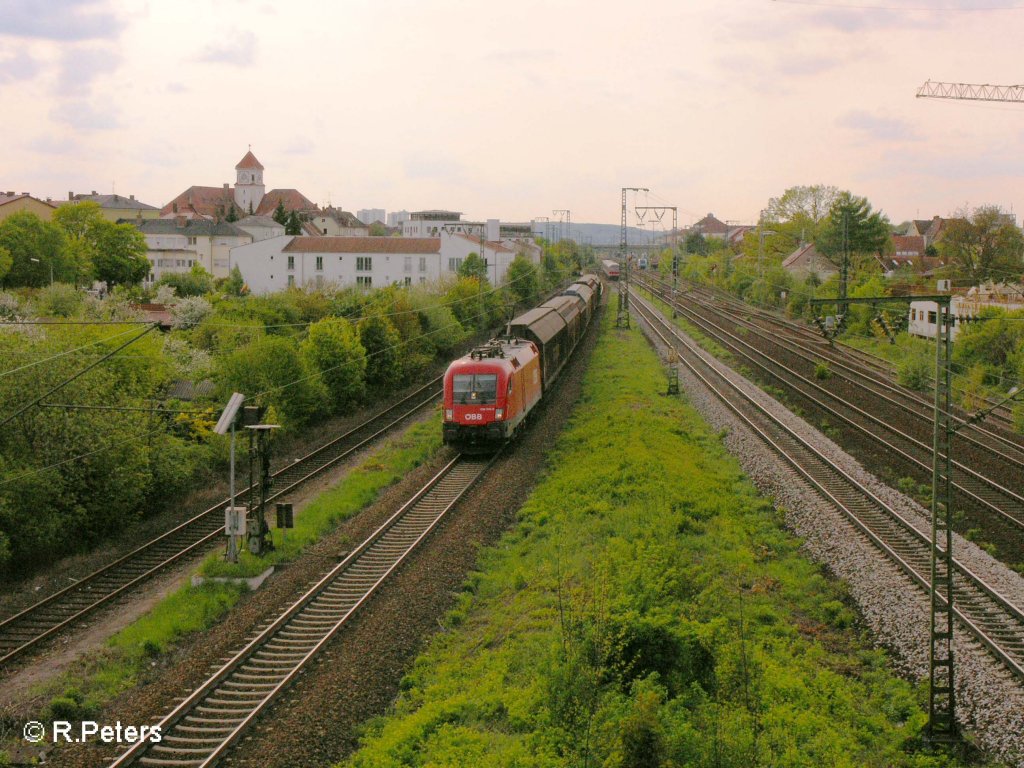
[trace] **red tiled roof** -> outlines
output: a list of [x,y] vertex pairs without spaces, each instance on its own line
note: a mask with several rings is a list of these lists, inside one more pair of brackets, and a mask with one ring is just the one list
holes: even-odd
[[[513,253],[514,251],[498,242],[494,241],[487,241],[485,247],[497,253],[498,252]],[[479,245],[481,244],[481,238],[473,235],[459,233],[454,236],[467,240],[474,244]]]
[[161,215],[173,213],[176,204],[179,213],[191,208],[199,215],[211,217],[221,214],[226,215],[234,201],[234,193],[231,187],[192,186],[164,206],[161,210]]
[[925,247],[925,240],[924,236],[913,236],[893,235],[892,239],[896,256],[918,255],[923,254]]
[[314,253],[377,253],[400,254],[435,254],[440,252],[440,238],[369,237],[337,237],[322,236],[318,237],[295,237],[282,251],[287,252]]
[[243,169],[243,170],[252,169],[264,170],[264,166],[259,162],[250,150],[235,167],[236,170]]
[[283,202],[286,211],[310,212],[319,210],[315,204],[295,189],[275,189],[266,193],[262,199],[258,208],[254,213],[258,215],[271,215],[278,206],[279,201]]

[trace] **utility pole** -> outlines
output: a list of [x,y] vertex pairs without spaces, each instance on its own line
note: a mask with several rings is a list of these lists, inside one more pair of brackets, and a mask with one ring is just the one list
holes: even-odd
[[671,237],[672,259],[672,276],[673,280],[672,291],[672,306],[673,318],[677,318],[676,300],[678,289],[678,255],[677,250],[678,228],[678,208],[674,206],[635,206],[636,213],[642,222],[649,210],[654,213],[656,223],[662,223],[666,212],[671,211],[672,215],[672,233]]
[[630,266],[627,248],[628,242],[627,207],[627,192],[631,191],[636,192],[642,191],[649,192],[649,188],[629,187],[622,187],[621,192],[621,220],[620,243],[620,256],[623,266],[619,287],[619,302],[616,326],[622,328],[630,328],[629,309],[629,284]]
[[571,226],[571,211],[568,209],[554,209],[551,214],[559,217],[558,221],[559,231],[559,240],[565,239],[563,232],[567,233],[570,232]]
[[[959,427],[954,425],[951,410],[951,344],[952,316],[950,310],[951,294],[898,297],[844,298],[842,307],[854,303],[874,306],[885,303],[908,304],[913,301],[930,301],[936,304],[936,358],[933,426],[933,453],[929,595],[930,600],[929,707],[928,739],[937,744],[954,744],[960,741],[955,719],[954,660],[953,637],[953,609],[954,605],[952,537],[953,507],[951,491],[951,440]],[[815,299],[808,302],[813,306],[838,303],[839,299]]]

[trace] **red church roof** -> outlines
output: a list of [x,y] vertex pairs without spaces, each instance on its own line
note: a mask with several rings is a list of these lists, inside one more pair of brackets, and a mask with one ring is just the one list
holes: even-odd
[[250,150],[235,167],[238,170],[244,170],[253,169],[264,170],[264,166],[259,162]]

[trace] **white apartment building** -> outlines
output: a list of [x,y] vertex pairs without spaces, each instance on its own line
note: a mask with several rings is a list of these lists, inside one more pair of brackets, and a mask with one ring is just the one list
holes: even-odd
[[402,236],[407,237],[439,237],[443,234],[463,234],[474,235],[479,237],[483,235],[485,226],[484,222],[462,222],[460,212],[441,210],[413,211],[408,220],[402,222]]
[[371,208],[373,209],[361,209],[356,212],[356,217],[367,226],[376,222],[383,224],[386,222],[386,214],[385,209]]
[[136,225],[143,234],[147,244],[147,257],[151,264],[151,270],[145,282],[150,285],[164,274],[172,272],[186,272],[198,263],[215,277],[227,277],[230,270],[229,255],[232,248],[252,242],[252,235],[232,224],[224,221],[217,222],[204,219],[186,219],[183,215],[172,219],[155,219],[139,221]]
[[409,212],[404,210],[387,213],[386,224],[389,228],[400,228],[404,222],[409,220],[411,216]]

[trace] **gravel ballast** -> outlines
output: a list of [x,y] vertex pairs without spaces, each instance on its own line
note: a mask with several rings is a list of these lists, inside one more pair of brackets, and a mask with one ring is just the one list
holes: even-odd
[[[849,584],[849,589],[876,641],[891,652],[900,671],[917,680],[927,680],[929,664],[929,607],[927,595],[861,534],[836,507],[826,503],[785,461],[760,441],[744,423],[681,364],[679,368],[680,387],[707,421],[725,434],[724,441],[754,483],[784,511],[788,527],[803,539],[807,553]],[[957,717],[961,727],[972,732],[979,747],[1011,765],[1024,767],[1024,687],[970,635],[958,629],[955,633]],[[702,350],[697,353],[767,408],[772,414],[923,531],[929,531],[929,513],[911,499],[880,482],[836,444],[723,363]],[[995,587],[1018,608],[1024,606],[1024,579],[970,542],[956,535],[953,548],[958,559]]]

